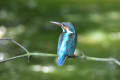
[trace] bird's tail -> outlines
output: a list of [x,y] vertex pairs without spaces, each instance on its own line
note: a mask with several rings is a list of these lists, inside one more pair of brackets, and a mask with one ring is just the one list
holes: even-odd
[[64,64],[66,57],[65,56],[61,56],[60,58],[59,56],[57,62],[58,66],[62,66]]

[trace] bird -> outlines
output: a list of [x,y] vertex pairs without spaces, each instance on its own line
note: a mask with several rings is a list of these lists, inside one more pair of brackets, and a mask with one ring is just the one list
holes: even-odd
[[74,26],[71,22],[58,22],[52,21],[49,23],[55,24],[60,27],[62,28],[62,32],[59,37],[58,43],[57,54],[58,55],[57,62],[58,66],[62,66],[65,62],[67,58],[71,58],[75,57],[75,54],[74,54],[76,46],[77,40],[77,34],[76,30]]

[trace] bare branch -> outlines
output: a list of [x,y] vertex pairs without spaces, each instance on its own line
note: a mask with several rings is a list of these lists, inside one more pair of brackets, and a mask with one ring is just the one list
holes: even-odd
[[17,45],[24,50],[27,54],[28,58],[28,62],[29,62],[30,54],[28,50],[23,46],[14,40],[9,38],[4,38],[0,39],[1,40],[6,40],[11,41]]
[[51,57],[57,57],[57,55],[55,54],[43,53],[28,53],[30,54],[25,54],[13,57],[5,59],[6,60],[0,60],[0,63],[5,62],[16,59],[28,56],[38,56]]
[[84,55],[86,54],[82,52],[82,56],[78,56],[79,58],[90,61],[96,61],[107,62],[111,62],[116,64],[120,66],[120,61],[116,59],[111,57],[112,58],[100,58],[94,57],[90,57],[86,55]]
[[[85,52],[84,54],[83,52],[81,56],[76,56],[76,58],[78,58],[89,61],[96,61],[107,62],[111,62],[117,64],[119,67],[120,65],[120,61],[114,58],[100,58],[94,57],[90,57],[86,55],[85,56]],[[42,53],[29,53],[30,56],[38,56],[51,57],[57,57],[57,55],[56,54]],[[0,63],[12,60],[19,58],[25,57],[29,55],[28,54],[25,54],[17,56],[10,58],[9,58],[5,60],[1,60]]]

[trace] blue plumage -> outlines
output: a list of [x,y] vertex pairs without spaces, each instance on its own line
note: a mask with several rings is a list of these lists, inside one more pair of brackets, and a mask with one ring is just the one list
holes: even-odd
[[77,35],[75,29],[72,23],[68,22],[61,22],[63,23],[56,22],[52,22],[50,23],[56,24],[61,27],[63,31],[60,36],[59,38],[58,45],[57,53],[58,55],[58,61],[57,62],[59,66],[62,66],[64,63],[67,56],[72,57],[74,55],[75,47],[76,49]]

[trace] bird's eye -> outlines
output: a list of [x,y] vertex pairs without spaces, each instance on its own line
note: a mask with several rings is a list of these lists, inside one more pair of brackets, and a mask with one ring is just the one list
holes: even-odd
[[66,26],[64,24],[61,25]]

